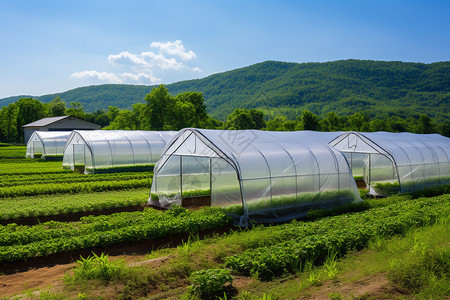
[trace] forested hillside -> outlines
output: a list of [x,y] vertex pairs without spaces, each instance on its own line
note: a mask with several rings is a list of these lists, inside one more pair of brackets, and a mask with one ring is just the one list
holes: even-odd
[[[394,114],[402,118],[415,117],[424,113],[438,122],[448,120],[450,103],[450,62],[440,62],[431,64],[356,60],[346,60],[322,63],[290,63],[269,61],[230,71],[209,76],[203,79],[184,81],[166,85],[172,95],[189,91],[203,92],[208,113],[213,117],[224,120],[236,108],[260,108],[268,118],[283,114],[292,119],[306,109],[323,117],[331,110],[340,115],[349,115],[359,111],[366,111],[370,117],[384,118]],[[79,101],[88,113],[100,109],[107,109],[109,105],[130,109],[133,103],[142,102],[154,86],[120,85],[99,85],[79,88],[62,93],[35,97],[46,104],[59,95],[67,104]],[[1,106],[18,100],[21,96],[0,99]]]

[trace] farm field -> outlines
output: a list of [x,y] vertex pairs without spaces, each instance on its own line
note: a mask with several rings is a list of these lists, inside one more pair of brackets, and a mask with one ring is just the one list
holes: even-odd
[[[12,191],[0,199],[0,298],[71,299],[193,299],[197,298],[250,299],[443,299],[449,298],[450,240],[449,218],[450,212],[450,194],[425,196],[397,195],[381,199],[366,199],[365,203],[330,212],[314,211],[307,219],[271,226],[260,226],[244,229],[233,226],[231,220],[222,209],[205,208],[194,211],[178,208],[165,212],[143,206],[149,195],[150,172],[86,175],[63,171],[55,162],[33,161],[18,158],[22,148],[1,153],[0,191]],[[134,211],[118,211],[127,207],[135,207]],[[4,171],[3,166],[10,169],[16,176]],[[60,185],[60,189],[46,188]]]

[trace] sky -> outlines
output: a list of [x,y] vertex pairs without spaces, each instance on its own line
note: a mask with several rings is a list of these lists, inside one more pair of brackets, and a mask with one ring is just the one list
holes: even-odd
[[269,60],[303,63],[355,59],[430,63],[450,60],[450,1],[420,0],[357,0],[275,1],[257,0],[178,1],[126,0],[0,0],[0,98],[21,95],[38,96],[61,92],[83,86],[112,83],[154,85],[199,78]]

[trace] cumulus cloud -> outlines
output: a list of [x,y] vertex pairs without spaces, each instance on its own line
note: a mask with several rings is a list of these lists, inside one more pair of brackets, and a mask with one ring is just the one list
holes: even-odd
[[181,40],[177,40],[172,42],[152,42],[149,47],[159,49],[158,53],[151,51],[146,51],[139,53],[132,53],[128,51],[123,51],[117,54],[112,54],[107,57],[108,62],[115,67],[122,68],[123,73],[115,73],[101,72],[93,70],[89,71],[75,72],[71,75],[71,78],[82,79],[90,78],[108,82],[109,83],[123,83],[127,82],[150,83],[160,83],[162,80],[153,75],[159,71],[173,71],[202,72],[201,68],[188,66],[185,61],[191,60],[197,57],[195,53],[191,50],[187,51],[184,46]]
[[151,47],[159,48],[160,52],[164,52],[170,55],[178,56],[179,57],[184,60],[188,60],[193,59],[197,57],[195,53],[192,51],[186,51],[186,50],[181,40],[177,40],[173,42],[167,41],[169,42],[152,42],[150,46]]
[[106,82],[110,83],[119,84],[126,82],[130,80],[137,82],[150,82],[151,84],[161,82],[161,79],[157,78],[151,74],[145,73],[137,73],[139,74],[131,73],[126,73],[128,72],[117,74],[115,73],[101,72],[94,70],[89,71],[75,72],[71,74],[71,78],[80,79],[95,79]]

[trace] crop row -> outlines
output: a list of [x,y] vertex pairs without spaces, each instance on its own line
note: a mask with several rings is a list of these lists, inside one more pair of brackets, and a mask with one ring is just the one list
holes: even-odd
[[326,256],[333,251],[343,255],[349,250],[362,249],[372,240],[378,237],[387,237],[404,233],[411,228],[423,226],[435,222],[437,218],[446,217],[450,214],[450,194],[433,198],[423,198],[372,209],[367,211],[326,218],[312,223],[298,223],[298,229],[291,228],[295,233],[290,240],[248,250],[240,254],[225,258],[226,265],[239,274],[257,276],[263,279],[269,279],[290,272],[294,272],[307,262],[312,261],[319,263],[325,260]]
[[2,159],[1,162],[2,168],[0,168],[0,175],[9,175],[32,174],[40,174],[63,173],[72,173],[72,171],[64,170],[63,171],[61,162],[53,161],[41,161],[37,160],[17,159]]
[[38,184],[36,183],[28,185],[22,185],[0,188],[0,198],[23,196],[44,195],[71,193],[91,192],[95,192],[112,190],[127,189],[145,187],[149,187],[151,179],[149,178],[145,178],[143,179],[117,180],[107,181],[80,182],[70,183],[42,183]]
[[[92,216],[81,217],[80,222],[72,223],[52,221],[33,226],[21,226],[14,224],[10,224],[0,227],[0,246],[4,246],[26,244],[38,241],[57,238],[78,236],[103,231],[108,231],[124,227],[147,223],[162,221],[177,214],[176,211],[169,211],[167,214],[154,209],[148,209],[143,212],[130,212],[118,213],[110,215]],[[188,213],[182,208],[181,213]]]
[[[194,233],[206,229],[230,224],[231,220],[221,209],[206,208],[198,211],[192,212],[179,208],[165,213],[157,212],[154,210],[146,210],[140,214],[156,215],[154,219],[145,217],[137,218],[139,213],[135,213],[131,218],[128,213],[126,219],[130,220],[121,227],[114,227],[99,225],[105,222],[104,218],[99,218],[99,222],[95,221],[97,217],[92,217],[86,220],[88,225],[92,229],[85,231],[79,229],[79,234],[64,235],[59,237],[58,236],[21,245],[0,246],[0,263],[6,263],[59,253],[95,247],[103,247],[124,242],[137,241],[145,239],[152,239],[169,235],[183,233]],[[53,227],[57,227],[58,223],[54,224],[50,223],[46,226]],[[132,218],[141,220],[129,223]],[[164,217],[157,216],[159,214],[164,214]],[[30,232],[30,234],[37,234],[37,232]],[[116,214],[115,218],[121,218]],[[9,225],[11,229],[15,225]]]
[[15,159],[24,158],[26,153],[26,147],[24,146],[9,146],[5,147],[0,147],[0,159]]
[[45,174],[15,175],[4,175],[0,176],[0,187],[6,187],[20,185],[28,185],[32,184],[45,182],[46,183],[63,183],[82,182],[105,181],[120,180],[141,179],[148,178],[153,174],[150,172],[128,173],[98,174],[94,174],[87,176],[83,174],[77,174],[72,172],[70,173],[58,173]]
[[99,210],[111,208],[139,205],[146,203],[148,196],[148,187],[143,188],[131,189],[126,190],[106,191],[91,193],[63,194],[59,195],[43,195],[9,198],[0,199],[0,220],[13,220],[17,218],[26,217],[36,217],[58,215],[82,212]]

